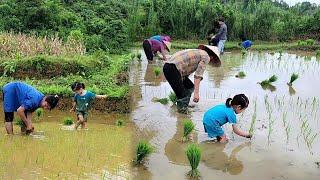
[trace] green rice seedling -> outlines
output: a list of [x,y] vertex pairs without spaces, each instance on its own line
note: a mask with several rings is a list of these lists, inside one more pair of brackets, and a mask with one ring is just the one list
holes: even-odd
[[249,134],[252,135],[253,135],[254,130],[256,121],[257,113],[256,114],[257,108],[257,103],[255,102],[254,108],[254,112],[252,117],[251,126],[250,124]]
[[271,76],[268,80],[271,84],[272,83],[276,81],[277,81],[278,77],[275,75]]
[[159,67],[155,67],[154,70],[154,72],[157,78],[159,76],[161,72],[161,68]]
[[315,44],[315,40],[313,39],[308,39],[304,42],[308,45],[312,45],[311,46]]
[[177,98],[174,92],[172,92],[169,94],[169,98],[171,102],[175,104],[177,102]]
[[139,59],[137,60],[141,60],[141,56],[142,56],[141,52],[137,52],[136,57]]
[[132,54],[129,56],[131,56],[131,60],[134,60],[136,55],[134,53],[130,53]]
[[198,178],[200,175],[200,171],[199,173],[198,169],[197,169],[201,159],[201,151],[199,147],[195,144],[191,144],[187,147],[186,154],[188,159],[191,167],[191,169],[188,173],[188,177],[189,176],[193,178]]
[[247,51],[248,50],[242,49],[241,52],[242,55],[246,55]]
[[74,123],[71,117],[65,117],[63,121],[63,125],[64,125],[68,126],[73,124]]
[[150,145],[151,144],[143,140],[140,140],[136,148],[136,156],[135,163],[136,165],[141,164],[142,164],[144,160],[147,156],[153,152],[153,147]]
[[239,78],[243,78],[247,75],[242,71],[238,72],[238,73],[235,77]]
[[125,125],[125,121],[121,119],[118,119],[115,124],[117,125],[115,126],[121,127]]
[[290,78],[290,80],[287,84],[290,86],[292,86],[292,84],[294,81],[298,79],[299,75],[294,73],[293,73]]
[[278,53],[280,54],[280,58],[281,57],[283,53],[283,49],[279,49]]
[[25,125],[23,121],[19,118],[16,118],[15,121],[15,125],[18,125],[20,127],[24,127]]
[[160,102],[161,104],[165,105],[169,103],[169,99],[167,98],[160,98],[162,99],[157,99],[156,102]]
[[317,50],[316,53],[316,57],[320,57],[320,50]]
[[37,108],[35,112],[37,120],[38,121],[39,121],[41,117],[42,117],[44,112],[43,108],[38,108],[38,110]]
[[183,141],[187,141],[188,140],[188,136],[191,134],[195,127],[194,123],[190,120],[189,119],[185,119],[183,123],[184,130],[183,137]]

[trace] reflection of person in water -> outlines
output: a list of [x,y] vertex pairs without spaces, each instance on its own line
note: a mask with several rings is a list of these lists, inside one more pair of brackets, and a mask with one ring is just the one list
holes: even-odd
[[243,149],[243,148],[248,146],[252,143],[248,142],[244,143],[240,145],[233,149],[229,157],[224,151],[226,144],[216,143],[209,143],[205,142],[200,144],[203,150],[202,159],[203,162],[207,167],[212,168],[216,170],[220,170],[226,173],[228,172],[228,173],[232,175],[236,175],[241,173],[243,169],[243,163],[239,160],[237,158],[237,153]]

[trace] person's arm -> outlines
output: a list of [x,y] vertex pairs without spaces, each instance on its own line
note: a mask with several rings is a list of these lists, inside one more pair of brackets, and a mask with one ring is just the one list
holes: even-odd
[[234,134],[236,134],[243,137],[250,138],[253,136],[251,135],[250,134],[239,129],[236,125],[237,124],[232,124],[233,131],[236,133]]
[[[31,118],[28,118],[26,117],[25,112],[26,109],[22,106],[21,106],[17,109],[17,113],[21,120],[25,123],[26,127],[27,130],[31,130],[32,128],[32,123]],[[31,117],[31,115],[29,116]]]
[[95,98],[100,99],[108,98],[107,97],[107,95],[95,95]]
[[193,101],[197,103],[198,101],[199,103],[199,97],[200,99],[199,94],[199,89],[201,78],[194,78],[194,96]]
[[75,110],[76,102],[74,100],[72,103],[72,109],[71,107],[70,112],[76,111]]
[[225,30],[222,25],[219,30],[219,31],[215,36],[220,39],[220,38],[224,32]]

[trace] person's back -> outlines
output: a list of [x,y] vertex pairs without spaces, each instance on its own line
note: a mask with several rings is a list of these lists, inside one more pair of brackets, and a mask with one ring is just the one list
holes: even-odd
[[221,40],[227,40],[227,25],[223,22],[220,27],[219,33],[218,34],[218,38]]
[[207,111],[204,116],[205,117],[206,117],[203,122],[206,124],[211,125],[217,125],[222,126],[228,122],[231,123],[236,123],[236,116],[234,111],[232,108],[228,107],[224,104],[220,104],[220,105],[215,106]]

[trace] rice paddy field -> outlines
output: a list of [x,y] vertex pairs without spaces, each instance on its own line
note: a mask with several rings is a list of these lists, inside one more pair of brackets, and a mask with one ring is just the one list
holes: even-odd
[[[158,101],[162,98],[168,98],[172,90],[162,74],[163,61],[157,60],[152,63],[147,62],[143,52],[134,51],[142,54],[141,59],[135,57],[129,66],[129,90],[132,113],[126,114],[104,113],[91,111],[88,122],[88,129],[75,131],[72,127],[63,125],[63,121],[67,116],[75,120],[74,115],[68,111],[55,110],[50,112],[45,112],[34,124],[37,131],[31,136],[21,136],[19,126],[15,125],[15,136],[9,136],[5,135],[3,123],[0,127],[1,132],[0,141],[0,179],[147,179],[190,179],[189,174],[199,175],[199,179],[256,179],[306,179],[311,180],[319,178],[320,147],[319,128],[319,94],[318,85],[320,81],[318,74],[320,67],[319,60],[312,53],[283,51],[279,52],[261,52],[255,51],[243,53],[239,51],[227,52],[222,56],[222,67],[216,67],[208,66],[200,86],[200,102],[186,114],[177,113],[176,107],[169,99]],[[227,124],[223,128],[230,140],[227,144],[214,143],[208,140],[202,124],[203,114],[210,108],[218,104],[224,103],[227,98],[243,92],[249,97],[250,103],[248,108],[241,114],[237,115],[238,124],[241,129],[252,132],[254,136],[250,139],[246,139],[233,134],[231,125]],[[139,141],[144,139],[138,150],[147,154],[140,154],[141,162],[137,163],[136,148]],[[188,126],[190,134],[186,134],[186,120],[191,120],[194,126]],[[298,75],[295,81],[289,86],[290,79],[293,73]],[[195,169],[191,171],[188,158],[192,159]],[[267,85],[261,85],[262,80],[271,80]],[[200,152],[201,156],[189,156]],[[0,118],[4,119],[2,114]]]

